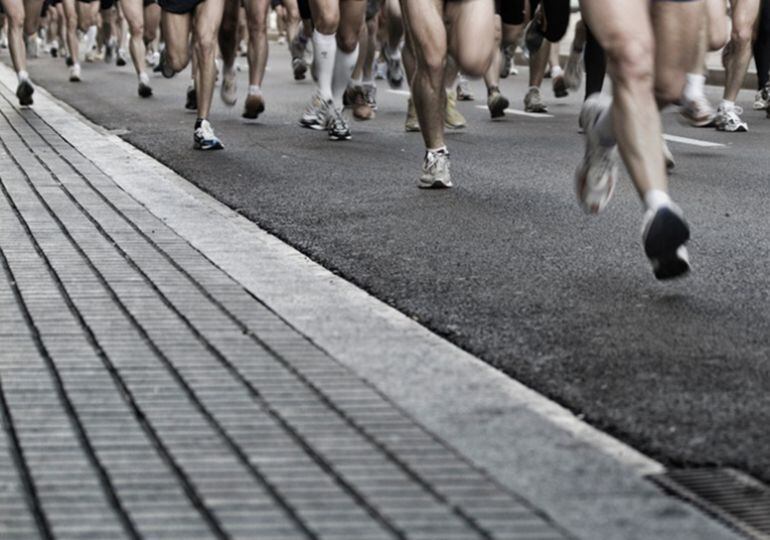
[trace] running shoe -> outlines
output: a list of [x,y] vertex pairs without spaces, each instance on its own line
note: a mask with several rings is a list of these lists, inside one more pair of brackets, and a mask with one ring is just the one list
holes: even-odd
[[302,115],[299,121],[300,125],[309,129],[320,130],[326,129],[326,110],[324,102],[318,93],[315,93]]
[[585,101],[582,107],[580,115],[580,123],[585,130],[585,138],[586,144],[584,156],[575,173],[576,189],[579,202],[586,212],[595,214],[600,212],[604,209],[611,198],[617,181],[618,173],[618,153],[616,145],[608,146],[602,145],[594,127],[599,115],[612,105],[609,98],[595,93]]
[[33,100],[32,96],[34,92],[34,88],[30,82],[27,79],[20,81],[17,87],[16,94],[17,97],[21,106],[29,106],[33,104]]
[[541,28],[542,20],[542,7],[538,6],[533,17],[526,27],[524,34],[524,39],[529,55],[534,55],[541,47],[545,36],[542,32]]
[[690,239],[690,231],[680,209],[674,203],[647,211],[643,219],[642,234],[642,243],[646,254],[651,263],[655,277],[659,280],[665,280],[675,278],[686,274],[690,269],[689,259],[685,244]]
[[422,167],[422,172],[417,186],[422,189],[444,189],[453,187],[450,175],[450,169],[449,152],[445,150],[441,150],[437,152],[427,151],[426,152]]
[[69,82],[81,82],[81,68],[79,64],[73,64],[69,70]]
[[265,111],[265,104],[264,97],[260,94],[249,94],[246,99],[244,106],[244,110],[241,117],[248,119],[257,119],[260,114]]
[[363,88],[364,97],[367,103],[374,112],[378,110],[376,98],[377,94],[377,88],[374,84],[370,84],[364,83]]
[[662,150],[666,168],[669,173],[675,168],[675,162],[674,157],[667,144],[666,140],[662,138]]
[[450,129],[460,129],[466,127],[466,120],[462,114],[457,110],[457,97],[454,91],[447,91],[446,95],[445,116],[445,126]]
[[74,62],[72,58],[68,53],[65,57],[65,65],[68,67],[72,67],[74,64]]
[[405,132],[419,132],[421,128],[420,127],[414,103],[411,97],[408,100],[407,116],[405,123]]
[[[153,71],[156,69],[162,74],[164,78],[171,78],[175,76],[176,72],[172,68],[169,63],[167,57],[167,50],[164,48],[161,52],[159,64]],[[120,58],[120,52],[119,55]]]
[[49,49],[49,53],[53,58],[57,58],[59,53],[59,47],[58,42],[59,41],[55,40],[50,44]]
[[577,51],[573,49],[571,51],[566,64],[564,76],[564,81],[567,88],[573,90],[577,90],[581,87],[583,72],[583,56],[582,51]]
[[490,114],[492,119],[501,118],[505,116],[505,109],[507,109],[509,105],[508,99],[503,96],[498,87],[490,88],[487,103]]
[[546,104],[543,101],[539,88],[535,87],[531,87],[525,96],[524,101],[525,111],[533,113],[547,113],[548,109]]
[[124,49],[118,49],[116,56],[116,64],[118,67],[122,67],[127,65],[127,57],[126,53]]
[[753,110],[762,110],[767,109],[770,104],[770,85],[766,85],[766,86],[757,92],[755,96],[755,100],[753,104]]
[[148,98],[153,95],[153,91],[150,85],[145,82],[140,80],[138,84],[138,95],[143,98]]
[[234,67],[230,70],[223,68],[222,81],[220,92],[220,96],[223,102],[226,106],[231,107],[235,105],[237,101],[237,73]]
[[329,138],[336,141],[349,140],[352,138],[351,132],[348,124],[341,111],[336,108],[331,100],[328,100],[325,104],[327,123],[326,127],[328,132]]
[[370,120],[375,117],[375,113],[367,101],[364,90],[361,86],[349,86],[344,95],[345,95],[344,101],[346,101],[345,105],[349,106],[352,109],[353,115],[356,119],[363,120]]
[[500,78],[506,78],[510,75],[513,62],[513,46],[501,46],[501,60],[499,74]]
[[384,46],[382,50],[387,66],[386,74],[388,82],[391,88],[396,89],[400,88],[403,84],[404,76],[400,53],[396,56],[391,56],[388,50],[388,46]]
[[716,113],[708,100],[703,95],[697,98],[692,100],[685,97],[682,98],[682,104],[680,108],[680,114],[692,127],[708,127],[713,126],[716,118]]
[[220,140],[216,136],[208,120],[202,119],[194,131],[194,148],[200,150],[219,150],[224,148]]
[[197,93],[195,88],[192,85],[187,88],[186,96],[185,109],[194,111],[197,110]]
[[307,64],[304,59],[305,58],[297,57],[292,59],[292,67],[294,80],[304,80],[306,77],[306,73],[308,69]]
[[39,43],[38,39],[37,34],[34,34],[25,38],[25,43],[27,58],[34,59],[39,58]]
[[563,75],[558,75],[552,78],[552,87],[555,98],[563,98],[568,96],[567,86]]
[[155,68],[160,62],[160,53],[157,51],[148,51],[145,58],[146,65],[151,68]]
[[85,53],[84,58],[85,62],[89,63],[93,63],[97,60],[98,56],[96,49],[90,49]]
[[108,64],[111,64],[114,58],[116,49],[116,45],[114,41],[115,40],[111,40],[105,45],[104,62]]
[[748,132],[748,128],[747,123],[742,120],[739,115],[743,113],[742,107],[734,105],[732,107],[726,108],[720,105],[717,111],[715,123],[717,130],[728,132]]
[[387,62],[381,57],[375,61],[375,80],[387,80]]
[[463,75],[459,75],[457,84],[456,88],[456,92],[457,100],[462,101],[473,101],[475,98],[469,87],[469,81]]

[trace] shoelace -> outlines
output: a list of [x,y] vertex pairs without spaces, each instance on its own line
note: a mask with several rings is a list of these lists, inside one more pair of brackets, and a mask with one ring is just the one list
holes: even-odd
[[210,140],[215,138],[213,130],[208,122],[203,122],[199,128],[200,134],[204,140]]
[[426,170],[432,174],[435,174],[437,168],[441,160],[440,158],[442,157],[449,158],[449,152],[432,152],[428,151],[426,154]]

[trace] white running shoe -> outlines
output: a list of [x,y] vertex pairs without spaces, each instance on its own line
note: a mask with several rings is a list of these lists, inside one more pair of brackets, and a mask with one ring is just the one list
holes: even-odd
[[448,151],[441,151],[435,152],[427,150],[422,167],[422,173],[419,180],[418,187],[422,189],[443,189],[453,187],[450,176],[450,164]]
[[587,213],[599,213],[605,208],[612,196],[618,177],[618,156],[617,145],[609,146],[602,145],[596,132],[595,127],[596,120],[602,112],[611,106],[611,100],[606,96],[599,94],[594,94],[585,101],[582,107],[580,115],[580,125],[584,128],[586,144],[584,156],[575,173],[575,178],[578,200]]
[[706,127],[714,125],[716,114],[711,104],[705,96],[700,96],[694,99],[688,99],[683,96],[680,111],[681,116],[693,127]]
[[739,115],[743,113],[742,107],[738,106],[734,106],[726,108],[722,105],[720,105],[717,111],[716,119],[715,121],[717,130],[728,132],[748,132],[748,124],[742,120]]
[[672,279],[686,274],[690,269],[689,257],[685,244],[689,239],[690,235],[689,227],[683,217],[681,210],[674,203],[647,210],[643,218],[642,235],[642,243],[646,254],[652,266],[655,277],[660,280]]
[[525,111],[532,113],[547,113],[548,109],[547,105],[543,101],[539,88],[535,87],[531,87],[526,94],[524,99]]
[[299,121],[300,125],[309,129],[320,130],[326,129],[327,125],[327,112],[324,100],[320,97],[319,93],[315,93],[307,107],[305,109]]
[[71,66],[69,70],[69,82],[81,82],[81,69],[80,64],[75,63]]
[[222,83],[220,90],[220,95],[223,102],[226,106],[231,107],[235,105],[237,101],[237,73],[235,69],[227,70],[223,68]]
[[762,110],[767,109],[770,104],[770,87],[766,86],[758,91],[755,96],[755,100],[753,104],[753,110]]

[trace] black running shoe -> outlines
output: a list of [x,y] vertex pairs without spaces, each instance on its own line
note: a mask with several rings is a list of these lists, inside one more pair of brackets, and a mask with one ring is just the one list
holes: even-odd
[[144,98],[148,98],[152,96],[153,94],[152,88],[148,85],[142,82],[139,82],[138,89],[138,93],[140,97]]
[[685,244],[690,238],[689,228],[683,217],[679,208],[672,204],[671,206],[663,206],[654,211],[650,210],[645,214],[642,232],[642,239],[645,252],[651,263],[656,278],[660,280],[672,279],[686,274],[690,269],[689,259]]
[[187,89],[186,98],[185,109],[194,111],[197,110],[197,93],[195,88],[191,86]]
[[74,63],[72,56],[68,55],[67,55],[65,59],[65,63],[67,67],[71,67],[75,64]]
[[32,96],[34,92],[34,89],[30,82],[26,80],[22,80],[19,84],[17,88],[16,94],[19,100],[20,105],[25,106],[29,106],[33,104]]

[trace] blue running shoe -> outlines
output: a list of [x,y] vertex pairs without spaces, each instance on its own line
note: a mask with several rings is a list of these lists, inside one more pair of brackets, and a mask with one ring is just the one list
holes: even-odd
[[204,119],[197,119],[194,134],[194,148],[200,150],[219,150],[225,148],[221,142],[216,136],[208,120]]

